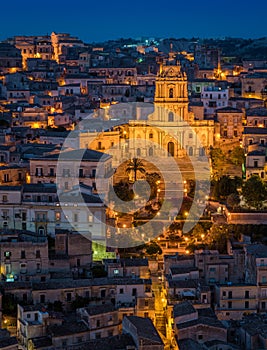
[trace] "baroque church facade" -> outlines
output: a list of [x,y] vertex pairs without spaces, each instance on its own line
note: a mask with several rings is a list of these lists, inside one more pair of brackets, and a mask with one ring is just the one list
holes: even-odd
[[126,149],[128,158],[138,157],[147,158],[157,156],[171,156],[175,158],[182,158],[186,156],[195,157],[201,157],[205,155],[213,144],[214,134],[214,121],[210,120],[196,120],[193,113],[189,111],[189,105],[187,83],[187,78],[186,73],[182,72],[180,64],[173,59],[161,65],[156,81],[156,86],[154,102],[154,111],[148,115],[146,119],[130,120],[127,124],[116,127],[128,142]]

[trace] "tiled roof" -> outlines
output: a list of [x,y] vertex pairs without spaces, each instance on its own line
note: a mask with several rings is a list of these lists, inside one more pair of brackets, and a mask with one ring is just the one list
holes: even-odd
[[173,312],[174,318],[179,317],[185,315],[191,314],[196,312],[196,311],[192,304],[188,301],[184,301],[180,303],[174,305],[173,310]]
[[154,342],[158,344],[163,344],[158,332],[153,324],[152,320],[148,318],[144,318],[136,316],[126,316],[126,317],[134,326],[136,328],[139,339],[145,340],[149,340],[150,342]]
[[10,337],[6,338],[0,339],[0,349],[5,349],[3,348],[7,347],[18,344],[18,342],[16,338],[17,337]]
[[262,258],[267,257],[267,246],[266,246],[262,244],[253,244],[249,245],[245,248],[248,254],[255,255],[256,258]]
[[127,350],[130,346],[135,348],[135,344],[132,338],[129,334],[121,334],[111,337],[101,338],[103,339],[92,340],[83,345],[81,344],[79,347],[80,350],[86,350],[90,349],[95,350]]
[[58,337],[62,336],[75,334],[78,333],[82,333],[88,331],[88,329],[87,325],[83,322],[71,322],[69,323],[64,323],[61,325],[53,325],[48,327],[48,334],[50,334],[54,337]]
[[3,185],[5,186],[0,186],[0,191],[21,191],[22,187],[20,186],[7,186]]
[[245,127],[244,130],[243,134],[248,135],[248,134],[252,134],[256,135],[259,134],[263,135],[267,135],[267,128],[251,127]]
[[24,184],[23,187],[23,192],[26,193],[55,193],[57,192],[57,188],[56,184],[52,184],[48,183],[46,184],[43,183],[39,184]]
[[170,270],[171,274],[175,275],[176,274],[180,274],[189,273],[194,271],[198,271],[198,268],[194,267],[181,267],[177,266],[179,267],[170,267]]
[[220,321],[215,318],[209,317],[199,317],[199,318],[194,320],[182,323],[181,323],[177,326],[179,329],[183,329],[192,327],[200,325],[204,325],[215,328],[220,328],[225,329],[225,326]]
[[267,109],[262,107],[257,107],[259,108],[252,108],[247,110],[246,113],[247,116],[267,116]]
[[115,311],[115,308],[113,304],[105,304],[101,305],[91,306],[85,308],[85,309],[90,316],[101,314],[107,313]]
[[52,346],[52,342],[51,338],[47,337],[37,337],[39,338],[35,338],[31,339],[31,340],[34,345],[34,349],[40,349],[38,348],[48,347]]
[[217,109],[216,110],[217,113],[242,113],[242,110],[228,106],[226,107],[225,107]]
[[93,150],[86,149],[79,149],[77,150],[67,151],[55,154],[52,154],[38,158],[38,160],[54,160],[52,159],[57,160],[60,156],[60,161],[68,160],[73,161],[81,161],[79,160],[88,161],[106,161],[106,160],[111,158],[111,156],[107,154]]

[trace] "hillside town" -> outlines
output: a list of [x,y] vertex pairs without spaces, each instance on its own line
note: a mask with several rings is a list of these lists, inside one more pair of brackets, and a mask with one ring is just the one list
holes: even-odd
[[102,43],[86,43],[71,34],[54,32],[44,35],[10,37],[0,43],[0,339],[0,349],[11,350],[232,350],[262,350],[267,348],[267,38],[251,40],[226,38],[216,40],[147,38],[110,40]]

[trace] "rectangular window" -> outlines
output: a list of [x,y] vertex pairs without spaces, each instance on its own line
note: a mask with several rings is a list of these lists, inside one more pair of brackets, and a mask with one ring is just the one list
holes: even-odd
[[27,265],[25,263],[21,263],[23,264],[20,264],[20,273],[23,274],[27,273]]
[[6,251],[5,253],[4,251],[4,256],[7,260],[8,259],[11,257],[11,252],[10,251]]
[[37,176],[43,176],[43,168],[38,168],[37,166],[35,174]]
[[232,302],[228,302],[228,308],[231,309],[232,307]]
[[56,221],[60,221],[61,219],[61,213],[59,212],[55,212],[55,219]]
[[74,216],[74,222],[77,223],[78,221],[78,214],[76,213],[75,212],[73,218]]
[[66,298],[69,303],[72,299],[72,297],[71,293],[67,293]]
[[84,177],[84,171],[81,167],[79,170],[79,177]]
[[40,250],[37,250],[36,253],[36,258],[40,258],[41,257],[40,252]]
[[119,293],[120,294],[124,294],[124,292],[123,288],[120,288]]
[[229,291],[228,294],[228,298],[231,299],[232,299],[232,291]]
[[249,297],[249,291],[245,291],[245,298],[248,299]]
[[21,259],[25,259],[26,258],[26,254],[25,251],[21,251]]
[[4,174],[4,182],[9,182],[9,174]]
[[249,309],[249,301],[245,301],[245,309]]

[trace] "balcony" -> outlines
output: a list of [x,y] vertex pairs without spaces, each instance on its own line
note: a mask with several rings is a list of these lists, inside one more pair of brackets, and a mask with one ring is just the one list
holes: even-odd
[[256,306],[254,307],[247,308],[243,307],[239,307],[235,308],[235,307],[230,308],[226,307],[215,306],[215,311],[223,311],[232,312],[230,311],[237,312],[237,311],[244,312],[251,311],[255,312],[257,311],[257,307]]
[[30,221],[37,223],[47,223],[51,221],[46,218],[32,218],[32,220]]
[[228,301],[243,300],[251,300],[256,299],[256,295],[249,295],[248,297],[242,296],[234,296],[230,298],[226,296],[224,296],[219,300],[224,301]]

